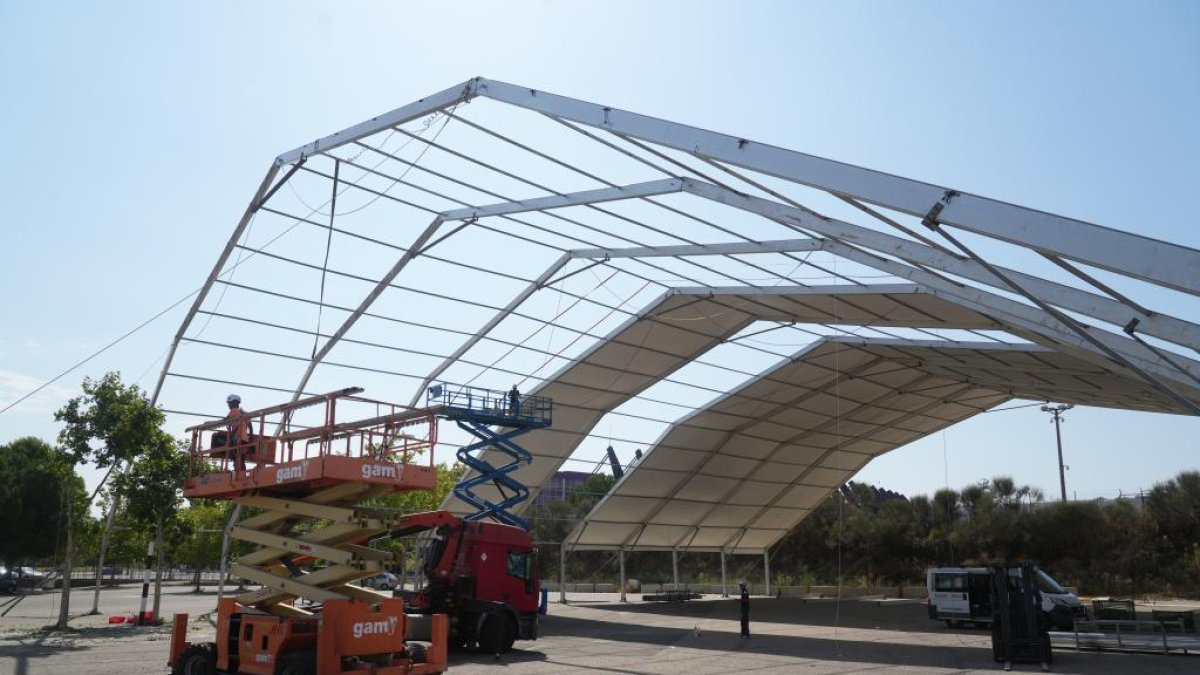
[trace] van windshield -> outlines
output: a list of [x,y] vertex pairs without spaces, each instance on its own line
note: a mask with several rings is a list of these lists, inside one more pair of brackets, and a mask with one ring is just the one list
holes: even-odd
[[1066,594],[1069,592],[1064,588],[1054,579],[1041,569],[1037,569],[1037,581],[1039,591],[1052,594]]

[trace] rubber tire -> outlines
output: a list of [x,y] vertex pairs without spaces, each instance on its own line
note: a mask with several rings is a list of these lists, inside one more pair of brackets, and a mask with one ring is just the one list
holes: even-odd
[[280,657],[275,671],[276,675],[316,675],[316,655],[314,651],[306,650],[299,650],[286,653]]
[[215,643],[196,643],[188,646],[180,655],[172,669],[172,675],[216,675],[216,658]]
[[478,652],[485,654],[498,654],[502,652],[504,644],[505,616],[494,614],[490,614],[485,617],[479,632],[478,641]]
[[516,620],[510,615],[506,615],[504,623],[505,628],[504,635],[502,642],[502,646],[501,653],[510,653],[517,638],[518,628]]
[[406,647],[407,657],[415,664],[420,664],[427,663],[428,659],[428,655],[426,645],[419,643],[406,643]]

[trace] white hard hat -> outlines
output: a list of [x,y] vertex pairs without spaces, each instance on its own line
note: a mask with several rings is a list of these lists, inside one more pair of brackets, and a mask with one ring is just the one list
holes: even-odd
[[226,398],[227,404],[240,404],[241,400],[240,396],[237,394],[231,394]]

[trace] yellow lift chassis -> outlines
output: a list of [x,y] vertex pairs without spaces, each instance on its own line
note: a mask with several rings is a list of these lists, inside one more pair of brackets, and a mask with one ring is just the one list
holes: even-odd
[[[263,675],[340,675],[346,673],[397,675],[439,673],[446,670],[448,617],[405,615],[403,601],[351,583],[386,570],[392,554],[365,546],[370,539],[390,530],[401,516],[362,505],[369,500],[385,493],[433,489],[437,483],[432,454],[436,441],[436,410],[408,408],[357,397],[361,389],[351,388],[192,427],[191,468],[184,487],[185,497],[232,500],[245,515],[232,529],[231,537],[258,547],[229,568],[232,575],[260,585],[259,589],[219,600],[216,642],[187,643],[187,615],[176,615],[169,664],[176,675],[207,675],[218,672]],[[334,418],[339,409],[374,413],[355,422],[340,423]],[[410,463],[417,454],[425,454],[428,463]]]

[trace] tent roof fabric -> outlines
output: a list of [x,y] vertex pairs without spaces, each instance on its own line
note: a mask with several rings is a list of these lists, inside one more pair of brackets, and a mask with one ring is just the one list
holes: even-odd
[[[793,429],[810,429],[830,421],[835,393],[819,393],[820,383],[839,384],[843,403],[871,405],[842,422],[854,425],[888,423],[891,432],[880,431],[843,449],[857,462],[835,475],[814,469],[829,485],[841,484],[873,457],[1017,396],[1137,410],[1169,410],[1175,404],[1141,380],[1062,352],[1032,345],[839,339],[806,351],[703,410],[703,426],[721,429],[771,415],[784,421],[763,421],[753,429],[782,442]],[[536,493],[557,472],[604,415],[758,320],[879,326],[934,326],[945,329],[995,329],[1007,326],[910,284],[853,287],[820,287],[680,289],[664,295],[530,393],[550,397],[555,401],[554,426],[523,435],[520,442],[536,460],[512,474]],[[804,407],[778,409],[773,387],[783,392],[818,390]],[[846,434],[819,433],[805,439],[804,447],[821,448]],[[451,496],[445,507],[465,513],[469,508]],[[765,532],[738,545],[762,548]],[[721,545],[712,536],[689,544],[706,548]],[[488,450],[482,456],[493,463],[504,461],[499,452]],[[924,410],[926,402],[948,398],[955,401]],[[491,500],[500,497],[484,486],[476,491]],[[593,530],[589,516],[586,534],[612,527],[608,522]],[[601,539],[615,545],[626,540],[616,534]],[[670,441],[686,449],[688,435]],[[644,480],[636,469],[626,482]],[[662,547],[667,539],[655,539],[653,546]],[[688,430],[698,426],[693,415]]]
[[975,415],[1015,397],[1037,398],[1044,393],[1059,401],[1138,408],[1146,406],[1147,386],[1038,346],[985,343],[938,343],[904,340],[828,338],[673,425],[607,495],[567,540],[576,548],[683,549],[759,553],[780,539],[836,488],[847,481],[874,457]]

